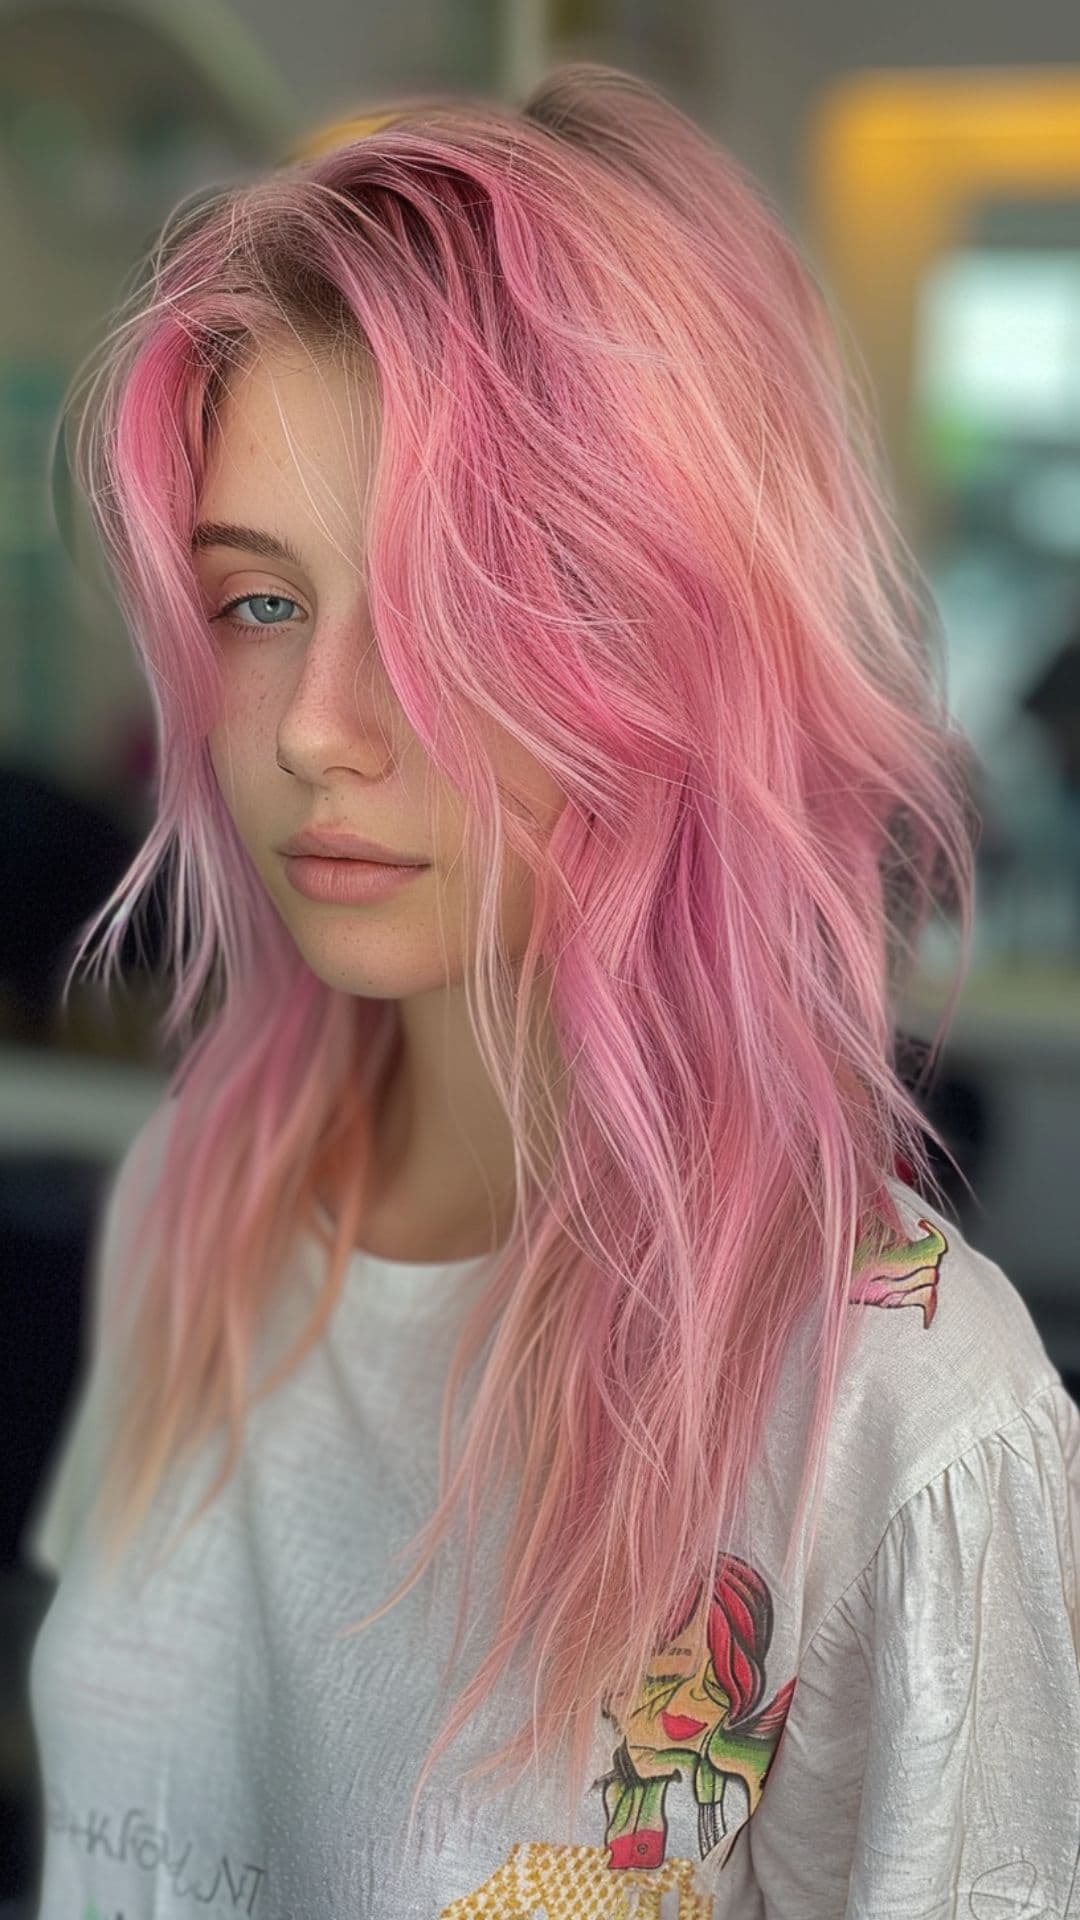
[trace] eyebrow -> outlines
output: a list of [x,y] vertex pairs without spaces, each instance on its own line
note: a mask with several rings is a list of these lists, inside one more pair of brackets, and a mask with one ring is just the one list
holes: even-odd
[[191,541],[192,553],[216,546],[228,547],[255,553],[264,558],[283,561],[303,570],[305,563],[297,551],[285,540],[271,533],[231,523],[203,522],[195,527]]

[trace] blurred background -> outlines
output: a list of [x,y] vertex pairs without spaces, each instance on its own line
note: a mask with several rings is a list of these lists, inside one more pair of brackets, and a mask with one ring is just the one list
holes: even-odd
[[[109,1006],[84,982],[60,1011],[59,988],[78,928],[122,875],[150,825],[155,753],[150,699],[80,521],[68,529],[80,566],[68,559],[50,485],[50,443],[66,383],[99,336],[133,266],[181,195],[281,159],[297,140],[379,98],[434,87],[519,98],[557,59],[600,58],[654,79],[749,164],[834,296],[875,394],[902,527],[930,580],[946,629],[950,702],[980,757],[982,824],[973,969],[927,1109],[976,1193],[940,1169],[966,1233],[1020,1288],[1072,1393],[1080,1384],[1080,1306],[1072,1204],[1080,1174],[1080,60],[1074,0],[968,0],[873,9],[852,0],[486,0],[173,0],[116,0],[107,5],[0,0],[0,634],[0,1266],[5,1467],[0,1478],[0,1918],[31,1920],[40,1813],[24,1682],[30,1645],[52,1585],[20,1548],[85,1369],[87,1260],[105,1181],[162,1090],[166,1068],[157,1048],[159,929],[147,914],[122,997]],[[900,1031],[913,1063],[934,1026],[955,936],[934,930]]]

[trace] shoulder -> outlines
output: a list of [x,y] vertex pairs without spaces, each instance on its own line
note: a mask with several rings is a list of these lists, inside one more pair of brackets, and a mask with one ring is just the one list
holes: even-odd
[[92,1344],[95,1351],[103,1333],[103,1316],[113,1310],[112,1292],[116,1278],[126,1261],[161,1176],[179,1102],[177,1096],[166,1092],[139,1124],[108,1178],[98,1219],[90,1268],[90,1306],[92,1318]]
[[19,1547],[23,1557],[55,1578],[63,1572],[76,1536],[90,1511],[98,1487],[114,1411],[112,1397],[118,1376],[116,1343],[121,1309],[127,1303],[117,1290],[138,1223],[159,1177],[177,1103],[167,1095],[146,1115],[115,1164],[108,1179],[87,1269],[82,1359],[77,1380],[56,1437],[52,1459],[25,1520]]
[[847,1305],[862,1323],[841,1390],[852,1404],[865,1403],[865,1418],[900,1425],[914,1442],[921,1434],[930,1459],[938,1431],[946,1447],[965,1434],[970,1438],[1010,1412],[1057,1373],[1021,1293],[1000,1265],[966,1238],[960,1227],[908,1186],[891,1181],[903,1224],[902,1238],[876,1262],[856,1258]]
[[862,1438],[890,1452],[890,1496],[901,1500],[964,1449],[1008,1420],[1035,1394],[1060,1377],[1020,1291],[1001,1266],[967,1239],[956,1223],[899,1180],[890,1182],[904,1226],[902,1238],[876,1262],[855,1260],[847,1307],[862,1322],[838,1391],[838,1409]]
[[[1053,1446],[1064,1416],[1075,1411],[1020,1291],[1001,1266],[969,1241],[953,1221],[908,1186],[891,1180],[904,1233],[876,1260],[857,1255],[848,1284],[851,1343],[841,1362],[823,1458],[817,1528],[809,1558],[802,1566],[804,1636],[812,1632],[841,1592],[865,1570],[895,1519],[910,1501],[973,1450],[1007,1445],[1010,1423],[1027,1418],[1040,1442]],[[796,1341],[784,1369],[777,1406],[787,1460],[772,1457],[773,1475],[783,1484],[789,1524],[795,1500],[797,1469],[804,1463],[816,1376],[812,1378]]]
[[105,1213],[113,1218],[130,1216],[152,1192],[161,1174],[169,1141],[172,1134],[179,1105],[179,1096],[165,1092],[136,1129],[113,1171],[108,1186]]

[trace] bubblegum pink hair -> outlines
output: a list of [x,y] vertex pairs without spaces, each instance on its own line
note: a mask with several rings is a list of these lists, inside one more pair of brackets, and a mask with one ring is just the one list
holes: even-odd
[[[221,1426],[229,1444],[201,1514],[236,1466],[250,1400],[272,1390],[327,1328],[361,1224],[376,1088],[394,1053],[396,1007],[330,989],[298,955],[235,833],[207,757],[219,680],[189,550],[197,501],[228,372],[272,340],[373,370],[382,421],[365,558],[373,631],[390,683],[431,760],[470,802],[469,878],[479,931],[469,1013],[517,1141],[517,1215],[463,1331],[443,1408],[440,1500],[397,1601],[460,1523],[469,1567],[479,1507],[513,1490],[496,1637],[433,1744],[419,1780],[526,1644],[535,1678],[532,1715],[477,1773],[518,1766],[569,1733],[568,1802],[580,1791],[599,1700],[633,1686],[690,1586],[711,1582],[739,1511],[783,1358],[798,1325],[813,1316],[814,1422],[785,1574],[815,1489],[839,1368],[858,1317],[844,1310],[856,1247],[905,1232],[891,1183],[899,1166],[932,1192],[927,1125],[896,1064],[895,1019],[931,914],[959,910],[963,951],[929,1068],[950,1024],[969,959],[974,837],[969,748],[948,717],[932,602],[892,514],[871,410],[822,291],[777,217],[733,158],[642,79],[588,62],[554,70],[519,108],[483,101],[408,102],[369,135],[185,203],[172,214],[90,383],[72,465],[95,514],[156,707],[160,765],[157,817],[137,860],[97,917],[107,971],[150,883],[165,887],[173,991],[161,1039],[180,1048],[166,1158],[142,1224],[159,1249],[142,1290],[105,1492],[117,1554],[172,1461]],[[248,1375],[254,1338],[321,1192],[334,1194],[337,1225],[316,1310],[301,1340],[255,1396]],[[495,777],[483,736],[492,718],[552,772],[567,803],[545,843]],[[494,887],[509,843],[535,873],[534,930],[513,967],[499,946]],[[540,985],[563,1067],[556,1081],[534,1042]],[[467,1369],[483,1358],[454,1459],[452,1414]]]

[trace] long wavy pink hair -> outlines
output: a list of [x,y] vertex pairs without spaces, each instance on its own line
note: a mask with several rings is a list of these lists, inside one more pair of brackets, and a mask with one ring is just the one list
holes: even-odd
[[[463,1327],[442,1415],[439,1500],[394,1605],[454,1528],[471,1565],[478,1512],[512,1494],[495,1638],[430,1749],[417,1783],[524,1647],[534,1682],[531,1716],[473,1775],[513,1771],[568,1737],[568,1805],[580,1792],[600,1698],[632,1687],[690,1582],[708,1582],[734,1528],[789,1340],[813,1316],[814,1422],[785,1574],[815,1493],[838,1373],[857,1318],[844,1309],[856,1247],[904,1235],[891,1180],[935,1192],[927,1123],[895,1057],[897,1009],[934,911],[960,918],[962,953],[927,1072],[950,1026],[969,960],[975,831],[969,746],[948,717],[933,601],[894,520],[866,386],[814,274],[738,162],[645,81],[593,62],[556,67],[520,107],[458,98],[403,102],[374,132],[184,202],[169,218],[87,378],[72,456],[151,687],[160,740],[156,819],[135,863],[84,933],[75,968],[97,931],[108,974],[137,904],[154,883],[165,905],[172,992],[160,1034],[176,1050],[167,1156],[140,1227],[156,1248],[139,1300],[103,1497],[114,1556],[145,1514],[165,1469],[219,1427],[229,1443],[201,1514],[237,1464],[248,1406],[282,1379],[327,1328],[361,1224],[375,1101],[395,1053],[396,1007],[331,989],[297,953],[233,829],[207,755],[219,679],[189,548],[200,488],[229,371],[283,338],[373,372],[381,417],[364,566],[377,648],[410,726],[472,809],[467,869],[478,930],[469,1017],[514,1131],[518,1174],[516,1221]],[[326,1280],[304,1336],[256,1393],[249,1373],[254,1340],[302,1230],[327,1244]],[[545,843],[498,783],[483,738],[492,718],[553,773],[567,803]],[[533,933],[515,963],[499,948],[493,887],[510,843],[536,876]],[[556,1080],[536,1041],[541,998],[563,1066]],[[455,1449],[459,1386],[482,1360]],[[317,1195],[333,1194],[336,1235],[318,1226]]]

